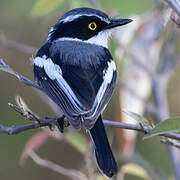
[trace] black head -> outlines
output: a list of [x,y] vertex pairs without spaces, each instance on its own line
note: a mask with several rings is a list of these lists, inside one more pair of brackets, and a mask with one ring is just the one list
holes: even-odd
[[51,41],[56,40],[60,38],[71,38],[86,41],[96,36],[101,32],[103,32],[112,28],[130,23],[133,20],[127,19],[119,19],[113,20],[115,19],[111,19],[103,12],[95,9],[89,8],[78,8],[70,11],[64,14],[58,21],[55,25],[49,32],[47,41]]

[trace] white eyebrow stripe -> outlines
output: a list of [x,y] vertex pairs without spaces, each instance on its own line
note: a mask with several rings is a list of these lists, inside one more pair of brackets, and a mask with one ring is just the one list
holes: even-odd
[[62,23],[70,22],[80,17],[85,16],[89,16],[87,17],[92,16],[93,16],[97,17],[108,24],[110,23],[110,20],[106,19],[108,18],[104,18],[100,16],[99,16],[96,14],[83,14],[79,15],[72,15],[67,17],[63,19],[60,19],[59,23],[60,22],[64,22]]

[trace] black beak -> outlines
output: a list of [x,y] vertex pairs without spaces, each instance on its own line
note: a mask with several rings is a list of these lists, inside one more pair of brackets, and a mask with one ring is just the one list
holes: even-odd
[[109,29],[120,26],[125,25],[133,21],[134,20],[128,19],[111,19],[111,20],[110,24],[107,25],[105,29]]

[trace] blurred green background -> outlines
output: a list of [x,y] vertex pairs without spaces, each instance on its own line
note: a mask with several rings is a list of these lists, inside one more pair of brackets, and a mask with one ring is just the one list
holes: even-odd
[[[39,48],[45,41],[49,29],[63,13],[72,8],[77,7],[86,6],[91,7],[87,1],[83,0],[74,0],[64,1],[53,11],[42,17],[34,17],[31,15],[31,11],[36,1],[32,0],[25,1],[21,0],[0,0],[0,31],[5,34],[6,38],[14,41],[30,45]],[[18,135],[8,136],[9,135],[0,134],[0,179],[5,180],[16,179],[22,180],[24,179],[29,180],[31,179],[46,180],[69,179],[56,173],[36,165],[32,160],[28,159],[24,167],[20,167],[19,160],[24,146],[26,142],[37,130],[31,130]],[[9,108],[7,104],[9,102],[15,103],[14,97],[18,94],[22,96],[32,110],[42,117],[47,116],[53,116],[53,114],[49,107],[43,102],[35,91],[31,88],[27,87],[8,74],[0,72],[0,124],[9,126],[14,125],[20,125],[27,123],[24,119]],[[142,136],[139,135],[135,151],[139,154],[148,162],[147,166],[153,166],[160,174],[162,170],[166,176],[171,176],[172,173],[166,149],[164,145],[159,143],[159,138],[155,138],[143,141],[141,140]],[[83,160],[79,153],[66,144],[50,139],[43,147],[38,150],[40,156],[58,163],[68,168],[75,168],[83,166]],[[131,1],[123,0],[114,0],[110,1],[104,0],[99,0],[104,12],[117,11],[121,16],[128,17],[134,14],[138,15],[139,14],[146,13],[156,7],[155,1],[151,0],[146,1],[142,0],[135,0]],[[29,60],[30,56],[26,54],[10,48],[4,47],[0,45],[0,57],[4,59],[14,70],[28,77],[33,80],[33,68]],[[170,84],[168,91],[171,114],[176,115],[180,114],[179,108],[180,104],[179,87],[180,81],[178,77],[180,73],[178,69]],[[108,110],[105,114],[107,118],[112,118],[111,114],[113,111]],[[112,102],[110,106],[116,106]],[[128,179],[132,179],[130,175]]]

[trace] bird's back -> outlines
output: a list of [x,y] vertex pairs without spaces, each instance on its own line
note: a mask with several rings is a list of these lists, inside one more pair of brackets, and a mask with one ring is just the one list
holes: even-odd
[[[51,60],[53,64],[57,65],[61,71],[61,75],[66,82],[77,98],[81,105],[80,110],[76,113],[72,113],[72,116],[76,116],[84,114],[89,114],[86,117],[90,116],[93,105],[95,107],[99,105],[94,105],[97,95],[103,83],[105,71],[108,69],[108,64],[112,61],[112,57],[110,53],[107,48],[88,43],[78,41],[66,40],[62,40],[60,41],[56,41],[52,43],[47,43],[38,51],[37,56],[42,58],[42,60],[47,61],[47,59]],[[63,105],[65,110],[69,112],[69,108],[64,105],[69,106],[68,102],[66,97],[66,102],[62,105],[62,100],[58,100],[54,95],[52,95],[52,90],[56,92],[55,94],[59,93],[58,82],[53,81],[51,77],[47,74],[53,71],[47,70],[44,71],[45,65],[43,68],[36,66],[36,61],[35,63],[34,70],[36,78],[39,84],[45,88],[45,92],[52,98],[58,105],[61,104],[61,108]],[[116,77],[107,87],[111,89],[109,94],[104,94],[104,100],[105,98],[104,107],[107,103],[112,93],[114,86]],[[48,80],[52,86],[57,88],[48,89],[50,87],[44,87]],[[52,74],[57,74],[54,70]],[[101,104],[101,109],[104,108]],[[44,59],[43,57],[49,57]],[[47,78],[41,78],[45,76]],[[59,83],[64,84],[60,82]]]

